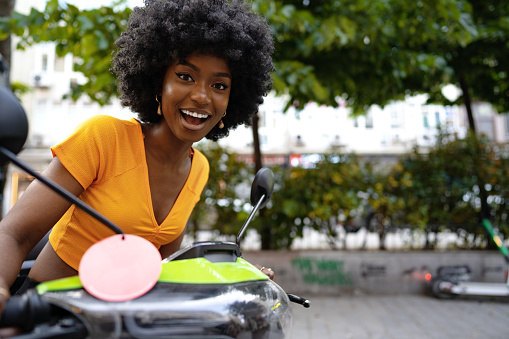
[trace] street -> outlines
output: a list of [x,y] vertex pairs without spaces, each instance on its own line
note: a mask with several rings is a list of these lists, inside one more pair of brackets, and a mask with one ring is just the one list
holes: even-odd
[[318,297],[307,296],[311,302],[311,307],[306,309],[299,305],[293,305],[293,324],[292,339],[334,339],[369,338],[392,339],[397,338],[406,339],[410,338],[421,339],[452,339],[477,338],[481,339],[504,338],[509,338],[509,301],[452,300],[439,300],[425,295],[348,295],[350,296]]

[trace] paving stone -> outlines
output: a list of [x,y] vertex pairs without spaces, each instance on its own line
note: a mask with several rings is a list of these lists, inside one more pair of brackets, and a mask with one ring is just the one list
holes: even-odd
[[299,305],[293,305],[293,328],[292,339],[396,339],[459,339],[496,339],[509,338],[509,300],[440,300],[425,295],[363,295],[359,296],[318,296],[314,297],[308,296],[311,301],[311,308],[306,309]]

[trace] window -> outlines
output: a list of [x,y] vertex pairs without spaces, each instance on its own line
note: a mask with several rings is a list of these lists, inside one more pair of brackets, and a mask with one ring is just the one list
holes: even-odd
[[365,125],[366,128],[371,128],[369,129],[373,128],[373,116],[372,112],[368,112],[366,116],[366,120]]
[[481,136],[483,134],[485,135],[489,138],[493,140],[495,136],[494,129],[494,121],[490,119],[491,120],[482,120],[478,121],[478,132]]
[[509,137],[509,113],[507,113],[502,116],[504,116],[505,124],[505,131],[507,136]]
[[266,127],[266,111],[264,110],[260,110],[258,114],[258,127]]
[[65,68],[65,59],[60,57],[55,57],[55,63],[54,68],[55,72],[64,72]]
[[448,123],[452,123],[453,119],[453,114],[452,107],[450,106],[446,106],[445,109],[446,120]]
[[43,71],[47,71],[48,69],[48,56],[47,54],[43,54],[42,57],[42,61],[41,70]]
[[70,88],[73,89],[77,89],[78,87],[78,83],[76,78],[71,78],[70,81]]
[[428,113],[428,111],[426,107],[424,107],[422,108],[423,126],[424,128],[429,129],[430,127]]
[[397,111],[396,110],[392,110],[391,113],[391,128],[397,128],[401,127],[400,124],[399,115]]

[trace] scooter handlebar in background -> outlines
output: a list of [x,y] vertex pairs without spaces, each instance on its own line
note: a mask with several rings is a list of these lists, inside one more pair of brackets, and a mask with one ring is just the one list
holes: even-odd
[[310,301],[306,299],[293,294],[287,293],[287,295],[290,301],[301,305],[306,308],[309,308],[310,306]]

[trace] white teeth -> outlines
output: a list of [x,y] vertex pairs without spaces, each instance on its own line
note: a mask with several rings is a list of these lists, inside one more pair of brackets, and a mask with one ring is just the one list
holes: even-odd
[[184,114],[192,116],[198,118],[202,118],[204,119],[208,117],[209,116],[205,114],[201,114],[199,113],[193,112],[186,110],[181,110]]

